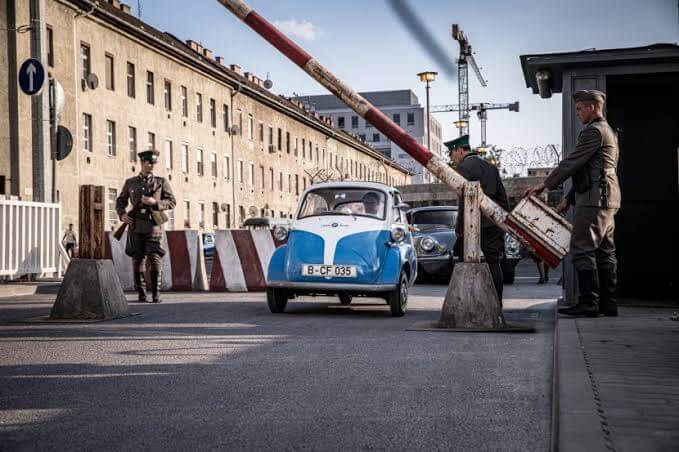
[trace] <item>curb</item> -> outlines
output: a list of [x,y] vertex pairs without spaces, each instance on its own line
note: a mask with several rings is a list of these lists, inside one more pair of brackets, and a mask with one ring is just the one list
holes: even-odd
[[551,437],[550,452],[558,452],[559,448],[559,395],[560,391],[559,386],[559,331],[558,324],[559,320],[558,313],[558,303],[556,303],[554,311],[554,323],[553,346],[552,394],[551,427]]

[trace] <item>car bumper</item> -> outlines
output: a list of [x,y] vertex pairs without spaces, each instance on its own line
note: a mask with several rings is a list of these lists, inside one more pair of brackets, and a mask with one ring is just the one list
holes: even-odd
[[424,273],[432,275],[440,274],[441,275],[448,274],[452,271],[453,259],[451,259],[450,255],[442,255],[440,256],[418,256],[417,259],[419,269]]
[[381,284],[377,285],[369,284],[335,283],[305,282],[277,281],[270,281],[266,283],[268,288],[297,289],[307,291],[330,292],[340,292],[344,291],[353,292],[385,292],[393,290],[396,288],[396,284]]

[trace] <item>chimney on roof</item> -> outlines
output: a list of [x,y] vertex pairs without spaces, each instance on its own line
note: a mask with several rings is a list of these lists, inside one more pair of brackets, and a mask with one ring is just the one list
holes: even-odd
[[191,40],[187,40],[186,43],[193,51],[200,53],[202,53],[202,47],[198,42]]
[[129,5],[121,3],[120,6],[121,11],[129,15],[131,14],[131,9]]
[[210,49],[204,48],[202,53],[205,58],[212,60],[213,58],[213,53]]
[[257,86],[262,87],[263,87],[263,81],[258,77],[253,75],[253,81]]
[[242,75],[241,68],[240,66],[235,64],[231,64],[230,66],[229,64],[229,69],[238,74],[238,75]]
[[108,3],[112,5],[114,7],[118,9],[122,9],[120,7],[120,0],[108,0]]
[[216,62],[221,65],[223,66],[224,64],[224,57],[220,56],[217,56],[216,58]]
[[254,74],[250,72],[245,72],[245,74],[244,75],[247,80],[254,83]]

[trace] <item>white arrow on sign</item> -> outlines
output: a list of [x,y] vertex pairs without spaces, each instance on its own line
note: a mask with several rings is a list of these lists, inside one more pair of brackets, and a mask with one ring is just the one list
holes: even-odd
[[33,63],[30,63],[26,70],[29,78],[29,91],[33,92],[34,88],[34,74],[38,71]]

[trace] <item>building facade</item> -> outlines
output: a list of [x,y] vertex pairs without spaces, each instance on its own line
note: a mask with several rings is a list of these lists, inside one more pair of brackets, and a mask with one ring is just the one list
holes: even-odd
[[[333,95],[317,95],[315,96],[302,96],[295,98],[311,109],[323,115],[331,118],[335,126],[356,136],[361,140],[369,143],[376,149],[393,161],[409,169],[413,174],[413,183],[430,183],[435,182],[436,178],[399,147],[373,126],[348,107],[338,98]],[[426,111],[419,103],[417,96],[410,90],[400,90],[396,91],[387,91],[365,92],[359,93],[389,117],[420,143],[427,147],[427,134]],[[430,114],[431,134],[431,152],[441,157],[443,149],[442,140],[442,129],[440,123]]]
[[[224,60],[194,41],[183,42],[172,35],[157,30],[132,16],[128,7],[115,0],[96,2],[88,0],[44,0],[41,25],[42,57],[46,71],[63,88],[64,105],[57,122],[71,131],[74,143],[71,154],[56,164],[56,198],[62,205],[62,224],[79,223],[79,187],[86,184],[103,185],[106,193],[106,224],[116,226],[115,199],[125,179],[140,172],[136,152],[154,147],[162,152],[156,173],[171,180],[178,206],[170,214],[169,228],[202,228],[206,230],[239,226],[247,218],[255,216],[290,217],[304,188],[314,182],[332,179],[372,180],[394,185],[408,183],[411,177],[406,168],[385,159],[380,153],[350,135],[333,127],[330,119],[304,109],[301,103],[270,93],[259,78],[236,65],[224,66]],[[50,200],[51,170],[49,133],[40,156],[36,150],[33,99],[17,91],[11,70],[0,73],[0,122],[0,192],[27,200]],[[0,62],[12,69],[31,56],[30,34],[17,34],[0,48]],[[0,3],[0,28],[32,22],[28,2],[10,0]],[[47,89],[42,89],[42,107],[47,106]],[[36,188],[44,190],[44,196],[38,196]]]

